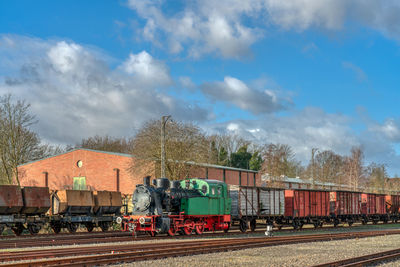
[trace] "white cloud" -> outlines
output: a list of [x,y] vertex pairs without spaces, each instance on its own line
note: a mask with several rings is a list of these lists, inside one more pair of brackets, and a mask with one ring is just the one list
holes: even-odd
[[354,133],[350,127],[351,119],[343,115],[335,114],[329,114],[318,108],[309,108],[296,112],[289,116],[283,116],[268,115],[256,120],[237,120],[215,124],[209,127],[211,131],[223,132],[229,130],[260,144],[273,143],[289,144],[297,154],[299,160],[307,162],[311,154],[311,149],[317,147],[322,150],[332,149],[338,153],[344,154],[348,153],[351,147],[360,145],[358,138]]
[[[207,110],[177,97],[172,97],[167,94],[165,87],[169,86],[172,82],[167,66],[144,51],[137,54],[131,54],[127,60],[114,69],[110,69],[109,65],[104,59],[108,55],[102,55],[84,46],[72,42],[62,41],[48,41],[16,36],[0,36],[0,56],[5,55],[12,61],[17,62],[19,66],[13,65],[13,72],[0,77],[0,94],[11,93],[21,99],[26,99],[32,106],[32,112],[37,115],[39,122],[35,127],[38,133],[47,141],[55,143],[67,144],[78,142],[81,138],[97,134],[101,135],[108,134],[116,136],[131,136],[138,127],[145,121],[151,118],[158,118],[163,115],[170,114],[179,120],[203,121],[212,116]],[[1,73],[7,66],[0,65]],[[31,56],[21,58],[25,53]],[[30,47],[29,51],[23,47]]]
[[392,118],[387,118],[382,124],[376,123],[371,123],[369,127],[369,129],[371,132],[380,134],[391,141],[398,143],[400,143],[400,120],[396,120]]
[[342,64],[343,68],[349,69],[353,71],[355,74],[358,81],[363,82],[368,80],[368,78],[364,71],[359,67],[352,63],[347,61],[343,61]]
[[243,110],[247,110],[255,114],[269,113],[285,109],[290,104],[287,100],[279,99],[277,96],[272,90],[264,89],[263,91],[250,87],[242,81],[234,77],[226,76],[223,82],[216,82],[204,83],[201,87],[202,93],[214,101],[222,101],[236,106]]
[[390,174],[400,173],[400,155],[395,151],[394,143],[400,143],[400,123],[393,120],[389,119],[382,124],[376,124],[359,133],[355,132],[351,124],[355,122],[353,118],[339,114],[332,114],[328,113],[318,108],[308,107],[300,111],[294,112],[287,116],[268,115],[256,120],[233,120],[220,123],[208,124],[203,126],[210,132],[232,132],[260,144],[277,143],[287,144],[291,146],[296,154],[296,158],[305,164],[309,162],[312,148],[317,148],[321,151],[326,150],[332,150],[342,155],[348,155],[352,146],[361,146],[365,153],[365,160],[366,164],[373,162],[384,164],[388,166]]
[[128,6],[137,12],[139,16],[145,20],[145,25],[142,30],[143,37],[147,40],[164,47],[167,42],[171,53],[181,53],[185,50],[191,57],[198,57],[206,53],[214,53],[229,58],[239,58],[250,54],[250,46],[265,35],[271,25],[276,26],[284,30],[304,31],[310,28],[318,28],[333,31],[341,30],[346,22],[354,22],[374,29],[392,38],[400,40],[400,2],[396,0],[388,0],[383,2],[379,0],[239,0],[222,0],[218,1],[206,0],[184,1],[183,9],[175,13],[163,13],[163,5],[168,1],[152,1],[128,0]]
[[133,75],[141,84],[145,84],[147,86],[167,86],[172,84],[172,80],[170,76],[168,68],[163,62],[156,60],[149,54],[145,51],[143,51],[138,54],[130,54],[128,59],[121,65],[121,69],[127,73]]

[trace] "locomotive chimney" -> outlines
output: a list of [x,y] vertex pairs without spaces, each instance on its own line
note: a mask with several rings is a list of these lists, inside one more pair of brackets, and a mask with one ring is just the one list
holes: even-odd
[[150,186],[150,180],[151,176],[147,176],[143,178],[143,184],[146,186]]

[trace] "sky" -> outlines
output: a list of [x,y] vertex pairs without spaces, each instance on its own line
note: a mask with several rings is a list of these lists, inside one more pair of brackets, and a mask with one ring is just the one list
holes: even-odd
[[312,148],[332,151],[347,156],[353,146],[361,146],[365,154],[365,161],[386,164],[390,175],[400,174],[400,118],[398,105],[400,96],[400,2],[395,0],[274,0],[166,1],[129,0],[109,1],[101,0],[76,1],[16,1],[0,1],[0,95],[11,93],[15,99],[26,99],[39,122],[34,127],[44,142],[63,145],[78,143],[81,139],[96,135],[132,137],[145,121],[172,114],[173,119],[197,123],[207,134],[220,133],[237,134],[258,144],[281,143],[291,145],[298,159],[306,164],[310,159]]

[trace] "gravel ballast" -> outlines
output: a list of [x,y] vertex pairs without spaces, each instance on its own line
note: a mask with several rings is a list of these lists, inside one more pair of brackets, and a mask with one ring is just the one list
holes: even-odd
[[[205,266],[209,267],[214,266],[296,266],[309,266],[370,254],[388,250],[400,248],[400,235],[384,236],[367,238],[333,241],[306,243],[300,244],[248,249],[222,253],[207,254],[166,259],[125,264],[120,266]],[[381,266],[400,266],[400,261],[386,263]]]

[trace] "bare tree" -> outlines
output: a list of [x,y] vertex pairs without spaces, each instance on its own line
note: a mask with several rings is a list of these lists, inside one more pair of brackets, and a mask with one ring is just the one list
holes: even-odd
[[[194,163],[204,163],[208,162],[210,155],[210,143],[199,127],[191,123],[180,122],[171,120],[166,125],[166,139],[165,143],[166,151],[166,170],[168,178],[173,180],[187,177],[196,166]],[[133,157],[132,172],[147,170],[144,172],[150,174],[155,166],[150,163],[155,161],[158,167],[160,160],[161,147],[160,145],[161,135],[160,130],[161,124],[160,120],[151,120],[144,124],[133,140],[133,146],[132,153]],[[158,171],[160,169],[156,166],[156,176],[159,176]]]
[[132,139],[111,137],[107,135],[103,136],[95,135],[97,136],[90,137],[81,141],[82,142],[74,147],[79,148],[85,148],[112,152],[127,153],[131,153],[132,149],[133,143]]
[[37,134],[29,129],[36,121],[34,115],[31,114],[29,108],[31,106],[24,101],[19,101],[13,102],[11,95],[6,95],[0,98],[0,148],[1,172],[6,178],[6,183],[11,184],[15,181],[19,186],[20,184],[17,166],[35,158],[37,158],[40,154],[40,140]]
[[368,182],[368,186],[376,193],[384,193],[387,188],[388,184],[388,175],[386,170],[386,166],[383,164],[377,164],[373,162],[366,167],[366,178]]
[[301,163],[295,160],[295,155],[293,151],[289,145],[281,144],[270,144],[265,147],[263,156],[264,162],[261,171],[266,174],[267,174],[275,179],[279,180],[281,175],[285,175],[289,177],[295,177],[301,173],[302,171]]
[[313,168],[313,174],[315,179],[322,182],[326,182],[341,183],[343,164],[343,158],[339,155],[332,151],[328,150],[317,153],[314,159],[314,166],[309,165],[308,169]]
[[251,143],[251,142],[243,138],[236,134],[231,135],[229,134],[222,134],[220,135],[216,135],[215,138],[216,147],[220,149],[222,149],[226,150],[228,157],[228,162],[232,161],[231,160],[231,155],[239,150],[239,148],[244,147],[244,146],[249,147]]
[[343,176],[342,181],[352,187],[353,190],[357,190],[362,182],[365,178],[363,161],[364,157],[361,147],[353,147],[351,150],[351,155],[347,157],[344,158],[343,172]]

